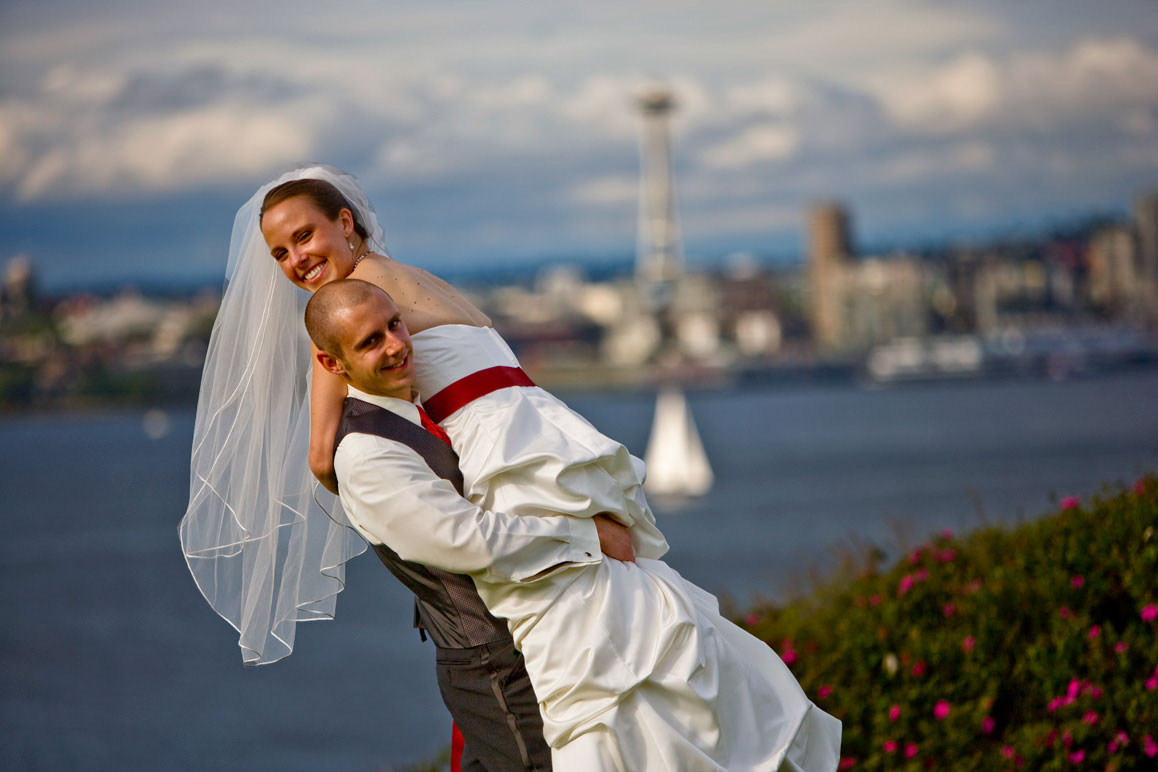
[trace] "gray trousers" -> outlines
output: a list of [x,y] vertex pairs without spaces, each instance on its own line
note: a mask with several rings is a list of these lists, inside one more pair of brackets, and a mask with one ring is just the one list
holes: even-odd
[[509,640],[463,649],[436,648],[436,668],[439,687],[444,701],[465,740],[462,767],[463,772],[549,772],[551,765],[550,749],[543,738],[543,727],[537,701],[521,654]]

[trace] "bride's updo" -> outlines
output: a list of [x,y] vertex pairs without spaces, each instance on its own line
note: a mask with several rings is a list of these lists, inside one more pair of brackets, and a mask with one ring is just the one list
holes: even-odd
[[262,218],[267,211],[283,201],[300,196],[306,196],[330,221],[336,221],[342,209],[350,210],[353,219],[355,232],[363,239],[369,239],[368,233],[359,219],[357,211],[337,189],[330,183],[322,180],[307,178],[288,181],[269,190],[263,199],[258,219],[259,227]]

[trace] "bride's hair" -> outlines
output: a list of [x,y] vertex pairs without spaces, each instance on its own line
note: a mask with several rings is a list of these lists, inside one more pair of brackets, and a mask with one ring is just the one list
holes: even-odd
[[265,196],[260,209],[258,221],[259,225],[263,216],[269,209],[286,200],[299,196],[305,196],[331,221],[337,220],[342,209],[350,210],[353,219],[355,232],[364,239],[369,239],[367,231],[359,219],[357,211],[333,185],[323,180],[309,178],[288,181],[269,190]]

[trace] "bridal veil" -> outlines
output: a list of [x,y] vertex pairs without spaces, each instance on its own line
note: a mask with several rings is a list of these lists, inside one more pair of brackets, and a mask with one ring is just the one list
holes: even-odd
[[301,317],[308,295],[286,279],[269,253],[259,227],[260,206],[269,189],[288,180],[310,178],[323,179],[338,188],[369,235],[372,249],[384,255],[381,227],[363,191],[352,176],[327,165],[297,168],[262,187],[238,210],[233,227],[222,302],[212,332],[203,371],[192,447],[189,506],[180,524],[181,547],[197,585],[213,609],[237,629],[245,665],[267,664],[291,653],[297,622],[333,618],[337,595],[344,586],[344,563],[366,549],[366,544],[347,523],[338,499],[319,485],[308,468],[311,349]]

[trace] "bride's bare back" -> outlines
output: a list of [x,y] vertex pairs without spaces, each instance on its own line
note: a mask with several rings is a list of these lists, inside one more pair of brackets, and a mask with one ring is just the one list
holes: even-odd
[[448,324],[460,324],[474,326],[490,326],[490,320],[448,283],[420,268],[376,255],[369,255],[359,263],[349,277],[363,280],[379,286],[393,298],[410,332],[415,333],[436,326]]

